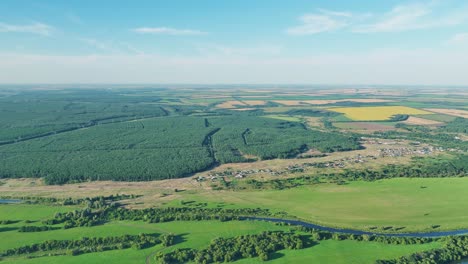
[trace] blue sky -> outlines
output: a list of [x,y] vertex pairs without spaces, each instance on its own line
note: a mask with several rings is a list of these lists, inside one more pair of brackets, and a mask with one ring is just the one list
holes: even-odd
[[41,1],[1,0],[0,5],[0,83],[246,83],[409,84],[468,85],[468,2],[451,0],[417,1],[377,1],[373,0],[349,1],[259,1],[225,1],[205,0],[137,1],[45,0]]

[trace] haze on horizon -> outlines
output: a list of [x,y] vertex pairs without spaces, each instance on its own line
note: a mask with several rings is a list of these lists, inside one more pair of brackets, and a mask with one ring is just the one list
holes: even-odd
[[303,84],[307,83],[358,84],[468,85],[468,2],[454,0],[412,1],[316,1],[295,0],[291,1],[224,1],[202,0],[190,5],[185,1],[104,1],[46,1],[6,0],[0,3],[0,83],[22,84],[33,83],[168,83],[189,84],[248,83],[253,84],[276,83]]

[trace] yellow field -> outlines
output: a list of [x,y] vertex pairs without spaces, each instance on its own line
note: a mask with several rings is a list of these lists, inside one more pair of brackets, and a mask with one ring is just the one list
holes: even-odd
[[343,113],[349,118],[353,120],[363,121],[378,120],[387,120],[393,116],[399,114],[415,115],[426,114],[431,114],[430,112],[413,108],[402,106],[379,106],[377,107],[352,107],[334,108],[330,108],[327,110]]
[[217,105],[218,108],[227,108],[225,109],[235,108],[237,106],[245,106],[246,104],[240,101],[234,100],[230,100],[232,101],[226,101],[222,103]]

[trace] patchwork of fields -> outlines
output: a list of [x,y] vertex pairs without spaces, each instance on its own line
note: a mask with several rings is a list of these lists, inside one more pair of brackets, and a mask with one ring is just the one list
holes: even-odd
[[[468,129],[463,93],[423,93],[418,90],[367,89],[255,89],[230,87],[230,89],[166,88],[37,91],[23,90],[0,94],[0,190],[6,199],[13,198],[27,200],[21,204],[0,204],[0,262],[5,263],[210,263],[218,261],[241,263],[348,263],[374,263],[378,260],[389,259],[389,263],[412,263],[408,259],[419,258],[437,263],[441,256],[453,259],[467,256],[468,235],[449,239],[395,238],[387,233],[428,232],[466,229],[468,221],[467,171]],[[296,226],[259,221],[241,221],[246,216],[298,219],[324,226],[369,231],[385,235],[355,235],[318,231]]]

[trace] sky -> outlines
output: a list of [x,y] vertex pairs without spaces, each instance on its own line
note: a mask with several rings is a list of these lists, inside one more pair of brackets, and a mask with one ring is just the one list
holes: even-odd
[[33,83],[118,83],[225,84],[363,84],[408,85],[468,85],[468,1],[462,0],[406,1],[344,0],[327,1],[323,0],[238,0],[234,1],[206,0],[147,0],[132,1],[114,0],[28,0],[1,0],[0,5],[0,83],[24,84]]

